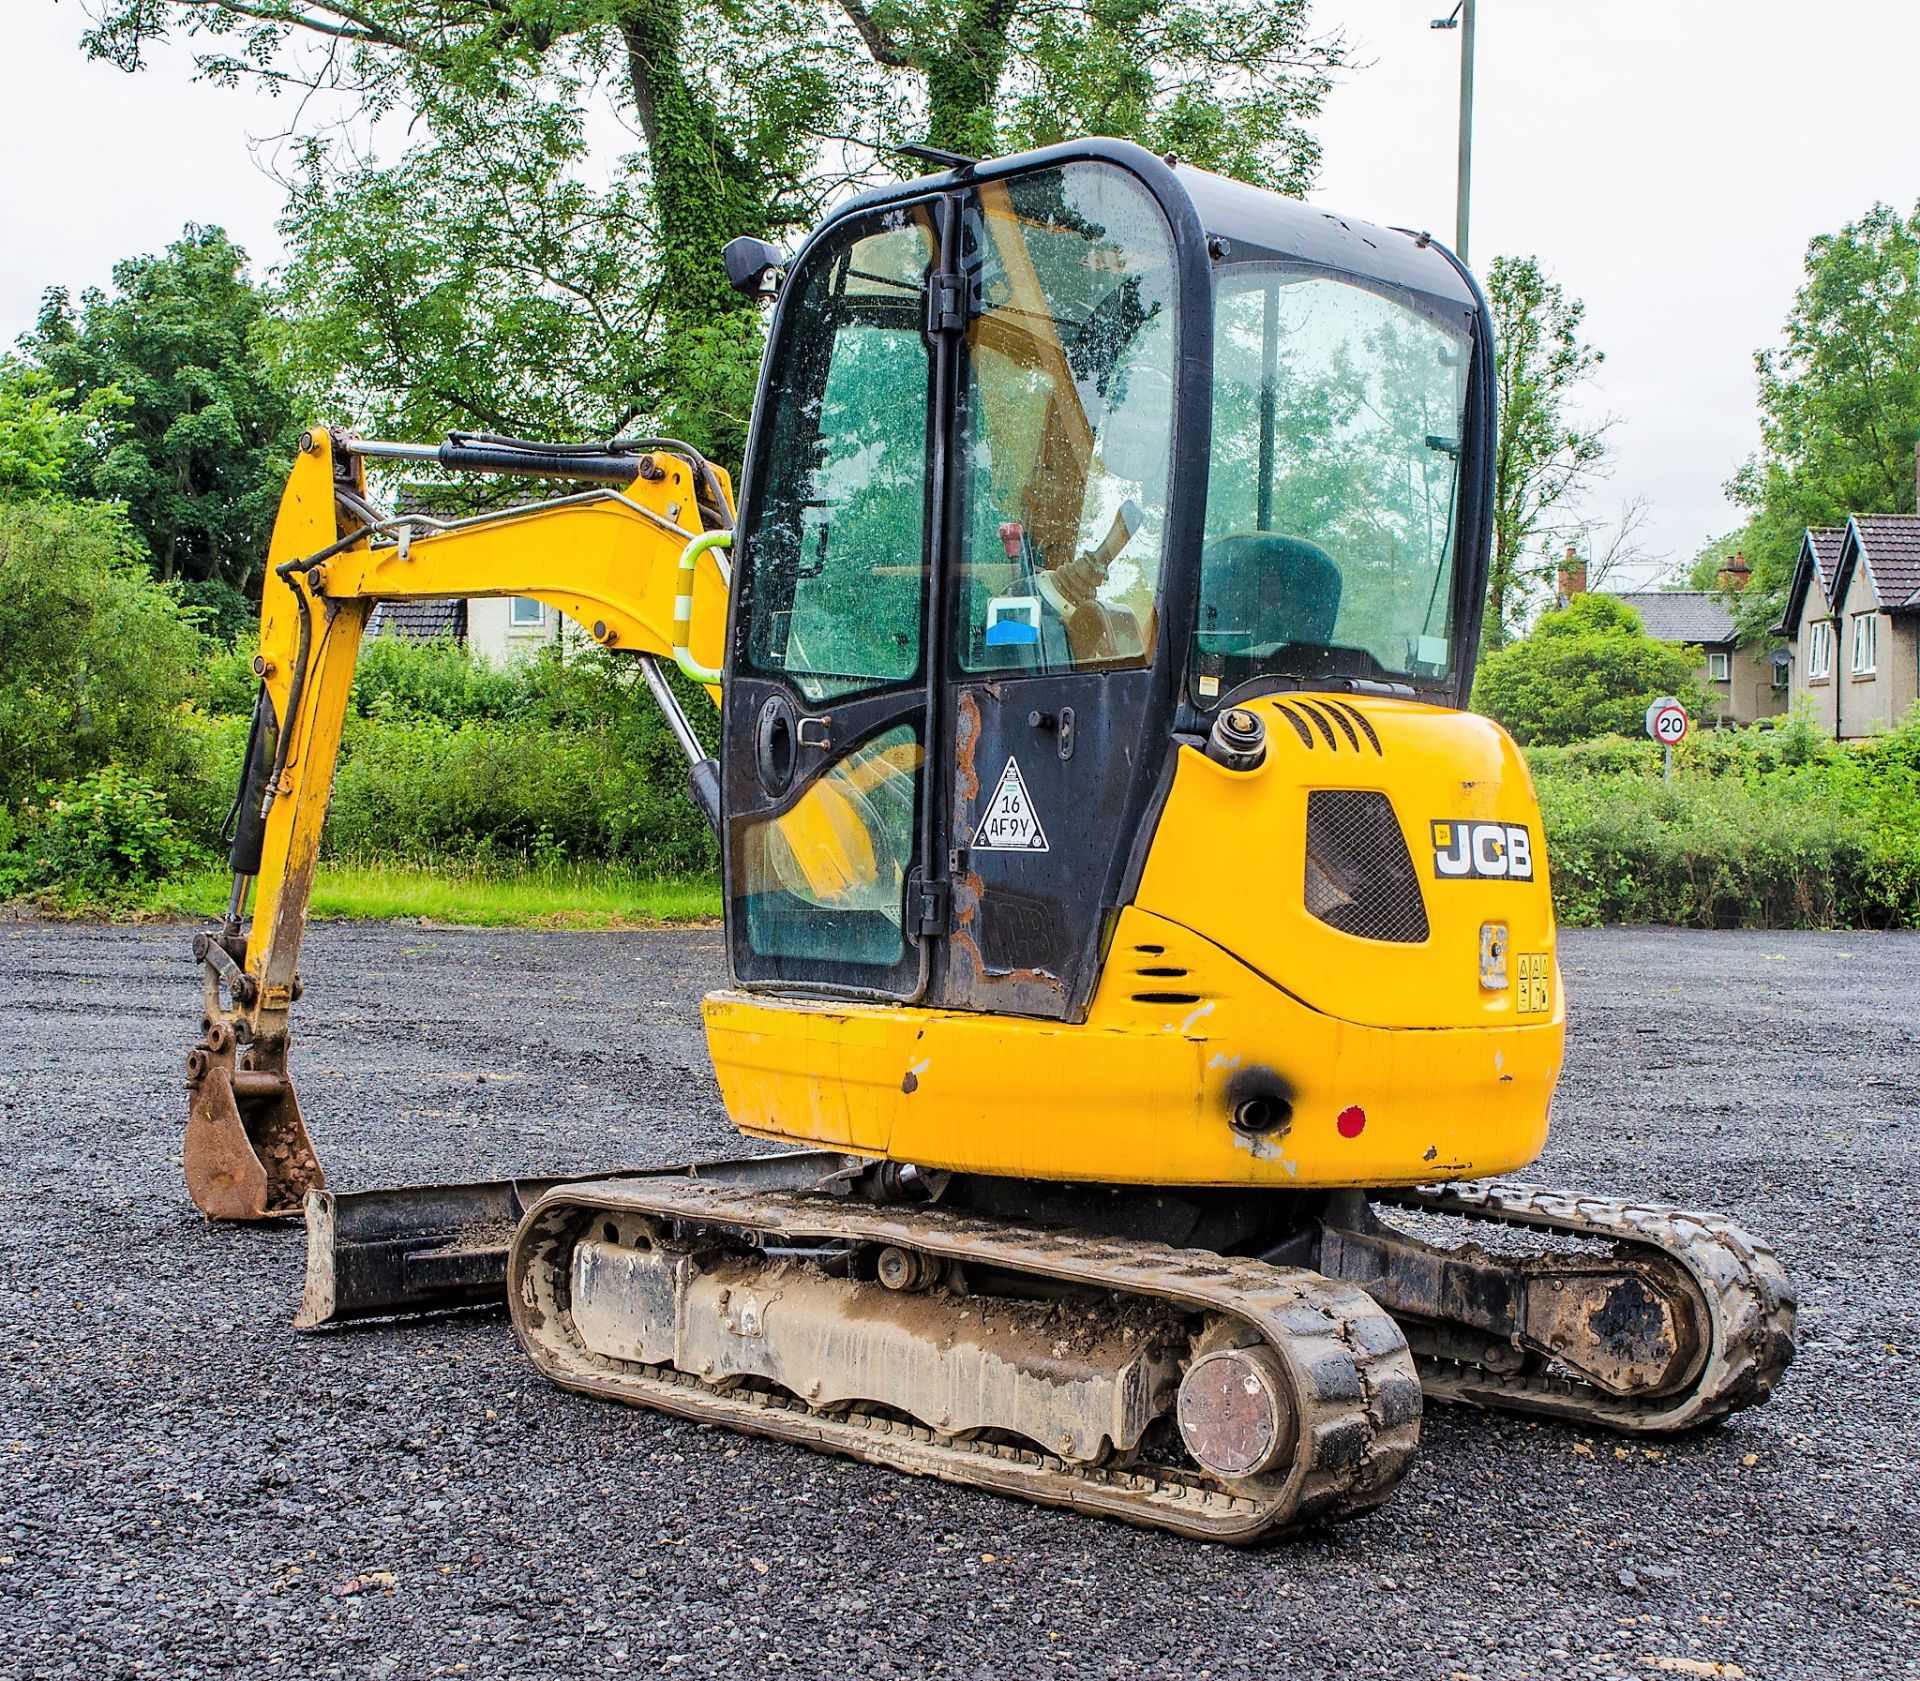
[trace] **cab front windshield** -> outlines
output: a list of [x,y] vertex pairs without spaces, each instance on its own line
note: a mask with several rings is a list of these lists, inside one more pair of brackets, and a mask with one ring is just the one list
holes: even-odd
[[1251,263],[1217,269],[1211,462],[1192,677],[1197,702],[1209,706],[1250,679],[1373,680],[1435,686],[1449,678],[1453,661],[1453,576],[1469,344],[1464,320],[1441,319],[1430,309],[1319,274]]

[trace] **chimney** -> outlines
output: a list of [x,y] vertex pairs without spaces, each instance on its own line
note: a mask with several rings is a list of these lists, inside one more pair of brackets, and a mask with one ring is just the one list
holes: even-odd
[[1575,546],[1570,544],[1566,549],[1564,559],[1557,570],[1556,587],[1560,605],[1564,606],[1576,596],[1587,592],[1587,571],[1585,563],[1578,558]]
[[1745,561],[1743,552],[1736,552],[1735,556],[1718,571],[1717,580],[1719,590],[1728,593],[1736,593],[1746,587],[1751,578],[1751,569]]

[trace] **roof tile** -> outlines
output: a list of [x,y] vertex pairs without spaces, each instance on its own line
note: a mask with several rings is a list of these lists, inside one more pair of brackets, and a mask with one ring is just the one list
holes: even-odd
[[1835,573],[1843,549],[1846,532],[1845,527],[1809,527],[1805,535],[1811,542],[1823,595],[1831,596]]
[[1723,595],[1716,591],[1655,591],[1618,594],[1615,598],[1637,610],[1648,636],[1658,641],[1688,644],[1714,644],[1734,641],[1737,631],[1733,615]]
[[388,634],[415,641],[464,640],[466,629],[465,601],[461,600],[403,600],[377,602],[369,623],[369,635]]
[[1855,515],[1855,520],[1876,603],[1884,611],[1901,611],[1914,604],[1920,593],[1920,515]]

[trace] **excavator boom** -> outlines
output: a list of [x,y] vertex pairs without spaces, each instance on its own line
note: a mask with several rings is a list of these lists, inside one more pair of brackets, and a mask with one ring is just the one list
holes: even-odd
[[[183,1161],[190,1194],[209,1218],[254,1219],[297,1213],[325,1177],[307,1132],[287,1060],[290,1011],[301,990],[298,961],[359,646],[376,603],[494,595],[535,597],[579,626],[600,646],[635,654],[689,761],[693,796],[717,824],[717,773],[659,668],[671,660],[707,683],[716,702],[733,506],[726,474],[683,445],[586,452],[500,441],[428,447],[367,442],[317,427],[305,433],[274,526],[255,670],[261,681],[230,856],[236,879],[225,926],[196,940],[206,982],[202,1041],[188,1057],[189,1121]],[[367,459],[427,460],[460,471],[624,481],[460,520],[383,513],[367,496]]]

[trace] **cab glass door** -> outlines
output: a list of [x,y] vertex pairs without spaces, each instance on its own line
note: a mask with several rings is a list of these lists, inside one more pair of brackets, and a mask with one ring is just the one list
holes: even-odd
[[1178,266],[1168,217],[1137,176],[1091,159],[982,182],[962,210],[957,257],[969,300],[957,389],[949,715],[952,934],[937,996],[948,1005],[1066,1018],[1083,1010],[1098,971],[1102,919],[1113,907],[1141,810],[1165,754],[1166,683],[1154,670],[1160,639],[1161,575],[1171,503],[1179,343]]
[[938,201],[923,201],[848,222],[813,244],[789,279],[779,312],[737,558],[734,660],[725,694],[725,799],[730,945],[735,976],[743,983],[907,997],[921,990],[926,960],[907,918],[908,884],[921,865],[925,828],[927,586],[932,529],[929,467],[936,401],[936,345],[927,333],[927,279],[937,260]]

